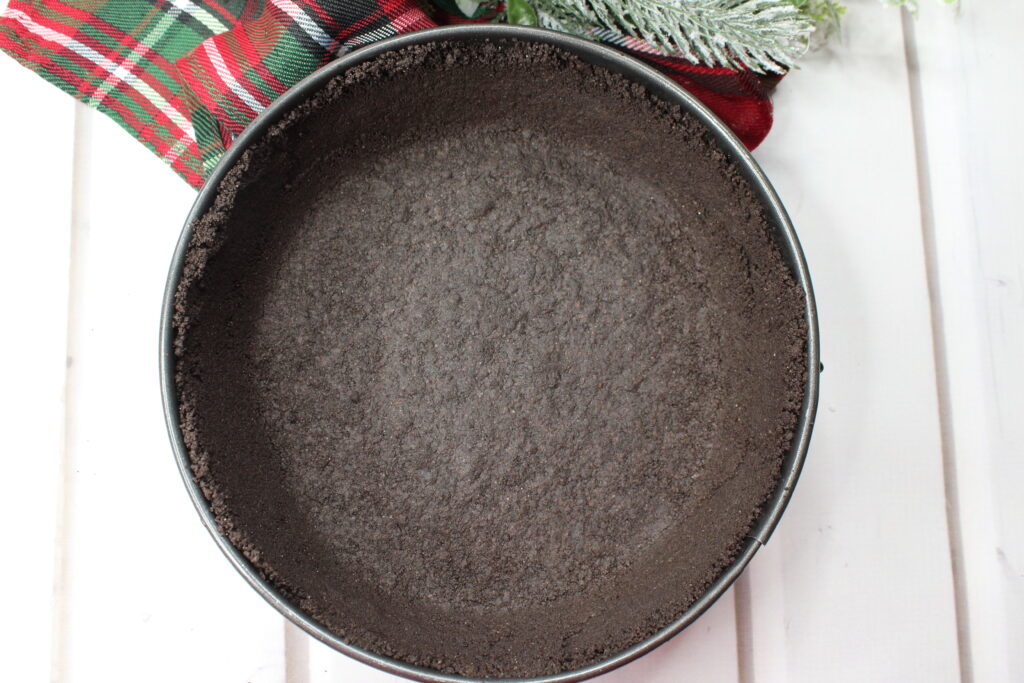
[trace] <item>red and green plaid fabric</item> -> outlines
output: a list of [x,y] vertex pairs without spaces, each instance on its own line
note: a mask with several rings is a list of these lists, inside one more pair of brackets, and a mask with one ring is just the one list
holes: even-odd
[[[0,48],[66,92],[109,115],[164,160],[189,183],[197,188],[235,137],[260,111],[297,81],[340,54],[386,37],[433,26],[437,24],[415,0],[263,0],[251,3],[240,0],[166,0],[146,3],[133,0],[77,0],[73,2],[12,0],[0,16]],[[688,88],[729,124],[749,147],[757,146],[770,129],[772,117],[767,91],[771,84],[752,74],[705,67],[654,54],[643,43],[595,33],[596,37],[651,63]]]

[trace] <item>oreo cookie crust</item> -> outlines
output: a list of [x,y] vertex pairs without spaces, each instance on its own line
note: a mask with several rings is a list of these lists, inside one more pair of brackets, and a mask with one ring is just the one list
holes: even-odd
[[489,41],[473,45],[432,43],[392,52],[349,70],[276,125],[228,174],[210,211],[195,225],[176,299],[176,380],[182,429],[195,477],[211,505],[220,530],[270,582],[325,627],[355,646],[417,666],[474,677],[526,677],[556,673],[596,663],[647,638],[683,613],[735,557],[761,506],[775,488],[803,398],[806,337],[803,294],[783,261],[762,208],[749,186],[699,123],[622,78],[547,45]]

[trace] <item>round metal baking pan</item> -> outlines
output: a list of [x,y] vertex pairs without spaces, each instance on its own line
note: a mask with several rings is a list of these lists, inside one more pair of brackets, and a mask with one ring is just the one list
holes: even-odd
[[587,679],[610,671],[654,649],[690,625],[730,587],[775,528],[791,496],[807,452],[817,406],[820,364],[817,316],[808,268],[791,221],[768,179],[741,142],[713,113],[676,83],[641,62],[608,47],[565,34],[539,29],[502,25],[485,24],[434,28],[383,40],[338,59],[299,82],[264,111],[241,134],[210,174],[190,211],[172,259],[163,302],[159,350],[164,415],[180,474],[202,521],[224,554],[254,589],[287,618],[314,637],[341,652],[387,672],[425,683],[450,683],[469,679],[416,667],[354,647],[323,628],[261,578],[253,566],[218,531],[208,503],[192,476],[189,458],[180,430],[174,373],[174,300],[191,234],[191,225],[211,207],[221,180],[245,150],[294,107],[308,98],[341,73],[382,53],[432,41],[456,41],[516,40],[551,44],[572,53],[584,61],[623,75],[667,102],[678,105],[701,122],[742,173],[764,207],[776,242],[804,295],[807,327],[807,376],[805,393],[793,441],[783,463],[778,484],[736,558],[684,614],[643,642],[589,667],[538,678],[517,680],[521,683],[565,683]]

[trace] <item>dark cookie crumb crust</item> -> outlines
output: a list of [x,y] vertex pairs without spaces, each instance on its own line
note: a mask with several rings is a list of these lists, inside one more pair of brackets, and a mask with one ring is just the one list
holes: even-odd
[[746,183],[697,122],[626,81],[549,46],[516,43],[434,44],[389,53],[343,74],[271,130],[226,176],[212,209],[195,225],[176,299],[176,374],[182,429],[194,473],[224,534],[275,586],[333,632],[356,646],[412,664],[467,676],[520,677],[550,674],[593,664],[641,641],[681,615],[733,559],[778,477],[803,398],[806,333],[803,297],[774,244],[762,209]]

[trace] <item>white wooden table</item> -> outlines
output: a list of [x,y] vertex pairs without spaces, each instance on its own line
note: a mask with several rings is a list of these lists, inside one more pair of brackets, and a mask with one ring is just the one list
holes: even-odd
[[[777,89],[775,128],[756,155],[786,202],[805,247],[819,301],[824,364],[821,405],[807,466],[782,524],[736,586],[693,627],[650,655],[601,679],[605,683],[700,683],[1024,681],[1024,304],[1024,222],[1015,206],[1024,194],[1019,119],[1024,106],[1018,62],[1024,3],[1014,0],[966,1],[959,15],[926,0],[918,21],[870,0],[852,0],[843,41],[811,56]],[[5,589],[0,624],[0,681],[266,683],[382,682],[399,680],[334,653],[289,625],[236,574],[206,535],[177,476],[160,411],[156,347],[160,300],[170,254],[195,193],[123,131],[6,58],[0,56],[0,222],[4,241],[0,271],[0,417],[5,465],[0,510],[0,579]]]

